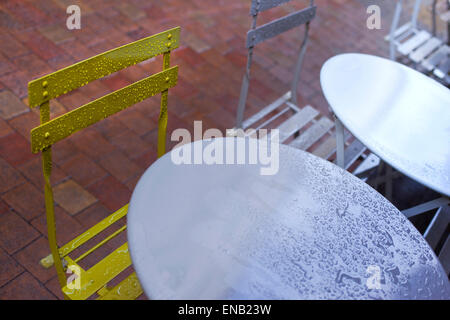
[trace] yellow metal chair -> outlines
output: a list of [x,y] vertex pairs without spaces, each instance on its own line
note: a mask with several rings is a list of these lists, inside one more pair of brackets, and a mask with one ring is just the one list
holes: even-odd
[[[51,151],[52,145],[76,132],[147,98],[161,93],[161,106],[158,127],[158,158],[165,153],[168,89],[177,84],[178,66],[170,67],[170,52],[179,46],[180,27],[177,27],[106,52],[30,82],[28,86],[29,102],[30,108],[40,106],[40,125],[31,130],[31,146],[33,154],[42,152],[43,171],[45,182],[45,199],[48,236],[51,254],[40,261],[44,267],[51,267],[54,263],[65,299],[86,299],[97,294],[99,299],[135,299],[143,292],[135,273],[130,275],[117,285],[111,288],[107,285],[131,264],[127,243],[122,245],[86,271],[77,263],[126,229],[125,225],[76,258],[69,257],[70,253],[84,244],[126,215],[128,204],[123,207],[65,245],[57,247],[53,195],[50,177],[52,164]],[[163,53],[163,71],[113,92],[62,115],[50,120],[49,100],[67,93],[92,81],[156,56]],[[68,281],[67,273],[77,274],[74,280],[71,275]]]

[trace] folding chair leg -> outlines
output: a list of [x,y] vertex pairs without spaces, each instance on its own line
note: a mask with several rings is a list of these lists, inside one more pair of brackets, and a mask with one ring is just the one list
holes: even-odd
[[402,9],[402,0],[398,0],[396,4],[396,10],[395,8],[394,18],[391,27],[389,39],[390,41],[390,59],[395,61],[396,59],[396,50],[394,40],[395,42],[394,36],[395,32],[397,29],[399,22]]
[[249,86],[249,81],[248,74],[246,73],[243,78],[243,80],[241,90],[238,107],[237,114],[236,128],[241,128],[243,120],[245,108]]
[[450,199],[445,197],[442,197],[437,199],[418,205],[413,207],[402,211],[403,215],[408,218],[415,216],[440,207],[446,206],[450,204]]
[[298,58],[295,67],[294,75],[292,83],[291,88],[292,95],[291,100],[293,104],[298,105],[297,98],[297,90],[299,78],[302,67],[303,62],[307,47],[309,36],[309,21],[305,26],[305,32],[303,41],[301,45]]
[[345,145],[344,136],[344,127],[341,121],[336,117],[335,116],[336,136],[336,164],[340,167],[344,169],[345,168],[344,153],[344,143]]
[[450,206],[443,206],[438,209],[429,225],[424,233],[424,237],[427,241],[432,249],[435,250],[448,225],[450,221]]
[[392,201],[392,197],[393,179],[392,180],[393,172],[393,168],[388,164],[386,164],[386,170],[384,182],[385,182],[385,197],[390,201]]

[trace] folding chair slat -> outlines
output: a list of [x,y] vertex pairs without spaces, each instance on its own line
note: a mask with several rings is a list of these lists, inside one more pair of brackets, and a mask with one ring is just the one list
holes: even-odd
[[358,166],[353,173],[355,175],[359,175],[372,169],[376,167],[380,164],[380,158],[374,154],[370,153]]
[[249,118],[242,123],[242,128],[246,129],[248,128],[273,111],[290,99],[291,99],[291,92],[289,91],[279,98]]
[[450,21],[450,11],[447,11],[445,12],[440,15],[440,19],[445,22],[449,23]]
[[62,258],[67,255],[71,252],[85,243],[96,235],[103,231],[126,215],[128,210],[128,204],[127,204],[121,208],[104,219],[80,235],[74,239],[58,249]]
[[442,43],[443,42],[439,39],[434,37],[427,41],[421,46],[416,50],[409,55],[409,57],[413,62],[418,63],[420,62],[431,53],[439,47]]
[[447,58],[450,53],[450,48],[446,45],[444,46],[443,46],[425,60],[421,63],[422,67],[424,67],[427,71],[431,71],[445,59]]
[[366,148],[359,140],[355,139],[347,148],[345,151],[344,160],[344,168],[347,169],[363,154],[366,149]]
[[302,128],[309,122],[313,119],[318,115],[318,111],[310,106],[305,106],[305,107],[281,124],[278,128],[280,132],[279,142],[282,143],[289,138],[289,137]]
[[433,72],[435,76],[441,79],[445,79],[445,77],[447,77],[450,67],[450,57],[447,57],[442,63],[435,68],[434,72]]
[[257,44],[268,39],[276,36],[282,33],[300,25],[306,23],[310,21],[315,17],[316,11],[316,6],[312,6],[290,14],[288,15],[272,21],[257,28],[253,30],[250,30],[247,34],[247,48],[253,47]]
[[99,297],[98,300],[133,300],[140,296],[143,292],[142,288],[135,272],[129,276],[113,288],[107,291],[107,293]]
[[432,220],[423,235],[432,249],[435,250],[441,238],[445,232],[446,228],[450,221],[450,208],[448,205],[439,208],[435,214]]
[[431,38],[431,34],[423,30],[418,33],[409,39],[407,40],[398,47],[398,52],[399,52],[403,55],[409,55],[411,51],[412,51],[422,44],[430,38]]
[[[396,29],[393,35],[394,40],[396,40],[402,36],[405,36],[407,33],[410,34],[412,26],[411,22],[409,22]],[[390,41],[391,39],[391,37],[389,33],[385,38],[386,41]]]
[[301,150],[306,150],[310,147],[327,133],[334,125],[332,121],[325,117],[323,117],[315,123],[304,132],[298,137],[290,143],[290,146],[297,148]]
[[31,144],[33,153],[37,153],[72,134],[118,112],[149,97],[175,86],[177,82],[178,70],[178,66],[176,66],[146,78],[102,97],[56,118],[31,130]]
[[130,66],[177,48],[179,44],[180,27],[177,27],[123,46],[98,55],[32,81],[28,84],[29,96],[29,103],[30,107],[35,107],[43,103],[59,96],[65,94],[90,82]]
[[81,273],[80,278],[80,289],[76,288],[72,289],[67,286],[63,287],[63,293],[71,299],[74,300],[84,300],[88,298],[103,287],[111,280],[131,265],[131,259],[129,255],[128,243],[125,243],[88,270]]
[[[329,137],[316,148],[312,152],[312,154],[327,160],[328,159],[336,152],[336,135],[334,134]],[[347,131],[345,129],[344,134],[344,141],[346,141],[351,138],[351,134]]]
[[251,15],[255,15],[259,12],[262,12],[290,1],[292,0],[252,0],[252,2],[250,12]]
[[335,152],[336,148],[336,139],[335,135],[329,137],[314,150],[313,150],[312,154],[316,155],[317,156],[326,160]]

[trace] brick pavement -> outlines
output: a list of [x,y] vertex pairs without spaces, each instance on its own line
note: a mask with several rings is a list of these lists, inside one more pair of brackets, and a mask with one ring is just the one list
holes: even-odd
[[[175,26],[181,26],[181,46],[173,52],[172,65],[178,64],[180,69],[178,86],[170,91],[168,137],[173,129],[183,127],[192,130],[194,120],[203,120],[204,129],[214,127],[224,130],[233,126],[242,77],[246,59],[245,36],[250,24],[249,9],[250,1],[234,0],[207,1],[203,0],[127,1],[98,0],[93,1],[37,0],[0,1],[0,299],[62,299],[54,269],[45,270],[37,262],[49,252],[46,236],[42,175],[39,156],[31,154],[29,131],[39,123],[38,111],[27,109],[27,85],[28,81],[91,56]],[[156,158],[156,127],[159,108],[159,98],[151,98],[57,144],[53,149],[55,164],[52,179],[55,189],[58,241],[62,244],[128,202],[132,191],[140,175]],[[392,6],[387,6],[380,31],[370,31],[365,27],[366,7],[356,0],[318,0],[318,17],[311,26],[311,38],[298,91],[300,105],[310,104],[326,115],[330,113],[319,86],[319,71],[326,59],[339,53],[356,51],[386,56],[388,51],[383,39],[389,27]],[[300,33],[297,29],[257,47],[247,111],[249,115],[286,91]],[[107,93],[160,70],[163,62],[157,58],[104,78],[59,98],[51,103],[52,118]],[[65,25],[67,4],[78,4],[81,8],[81,30],[68,31]],[[300,0],[261,15],[263,22],[302,7],[304,1]]]

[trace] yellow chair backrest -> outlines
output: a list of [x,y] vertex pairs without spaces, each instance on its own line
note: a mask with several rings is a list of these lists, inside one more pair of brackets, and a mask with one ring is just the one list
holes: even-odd
[[[84,128],[158,93],[163,93],[162,98],[161,116],[166,116],[167,90],[177,84],[178,66],[170,68],[170,51],[178,47],[179,41],[180,28],[178,27],[106,52],[75,64],[30,82],[28,86],[29,107],[41,106],[41,125],[31,130],[31,144],[33,154],[44,150],[53,144]],[[163,71],[104,96],[52,120],[49,119],[48,104],[50,100],[112,73],[156,56],[164,53]],[[161,156],[165,152],[162,137],[163,131],[159,130],[158,145],[158,155]],[[160,122],[158,126],[165,126],[165,122]]]
[[[180,28],[177,27],[100,54],[32,81],[28,85],[28,95],[30,108],[39,106],[41,124],[31,130],[31,148],[33,153],[42,152],[45,187],[45,198],[49,244],[51,251],[51,257],[63,258],[67,253],[61,251],[57,246],[55,224],[53,193],[50,178],[52,163],[50,146],[74,133],[147,98],[161,93],[161,105],[158,126],[158,158],[165,153],[165,148],[167,121],[167,105],[168,89],[177,84],[178,66],[170,67],[170,52],[179,46]],[[150,76],[104,96],[51,120],[50,113],[49,101],[73,90],[112,73],[154,57],[163,53],[163,71]],[[55,265],[61,287],[66,285],[65,269],[60,259],[51,259]]]

